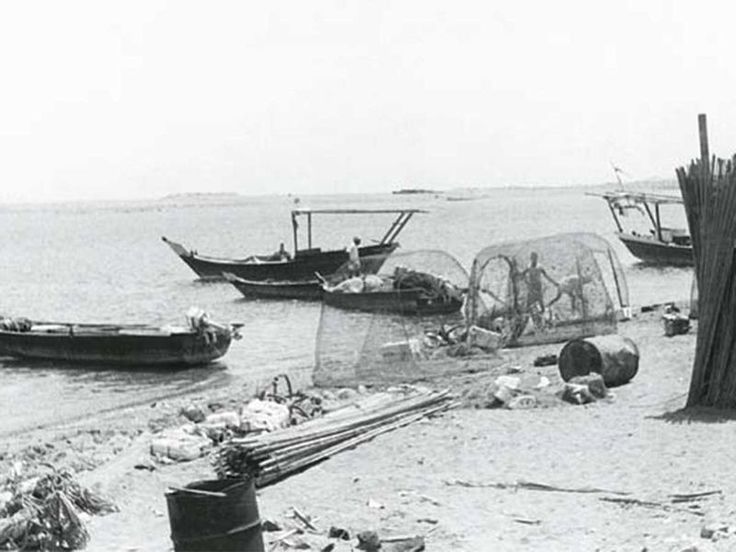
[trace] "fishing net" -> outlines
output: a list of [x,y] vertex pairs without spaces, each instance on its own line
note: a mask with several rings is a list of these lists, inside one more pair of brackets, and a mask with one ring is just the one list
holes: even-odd
[[462,359],[450,363],[465,326],[462,314],[462,296],[468,285],[468,274],[457,260],[445,252],[435,250],[394,253],[384,259],[375,275],[365,275],[349,279],[334,288],[324,298],[317,338],[314,378],[315,385],[330,386],[349,386],[410,381],[436,376],[465,366]]
[[566,341],[573,338],[615,332],[618,311],[628,306],[628,290],[621,265],[608,242],[595,234],[575,234],[563,234],[532,240],[499,244],[483,249],[474,259],[465,311],[468,324],[498,332],[505,346],[518,346]]

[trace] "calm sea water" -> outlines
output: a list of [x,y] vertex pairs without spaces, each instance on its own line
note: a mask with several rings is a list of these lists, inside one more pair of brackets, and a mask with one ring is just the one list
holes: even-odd
[[[147,202],[46,205],[1,208],[0,270],[0,314],[61,321],[183,323],[186,310],[194,304],[207,310],[216,320],[244,323],[242,340],[234,342],[227,356],[214,367],[167,373],[106,370],[102,367],[72,369],[0,359],[0,434],[51,423],[125,405],[210,386],[235,386],[266,383],[275,373],[288,372],[300,379],[308,378],[314,359],[314,346],[321,308],[319,304],[294,301],[245,300],[230,284],[203,284],[159,239],[164,235],[206,254],[237,257],[277,250],[280,241],[291,244],[290,210],[295,206],[290,197],[224,197],[176,198]],[[626,269],[632,304],[645,304],[688,298],[692,269],[643,267],[616,241],[608,209],[601,199],[586,196],[583,189],[503,189],[486,191],[482,197],[468,201],[449,201],[442,195],[385,195],[302,197],[300,206],[373,208],[416,207],[429,211],[414,217],[400,237],[403,249],[442,249],[452,254],[468,269],[476,252],[493,242],[542,236],[560,232],[595,232],[610,240]],[[353,235],[380,240],[392,219],[389,215],[315,217],[314,244],[325,247],[344,247]]]

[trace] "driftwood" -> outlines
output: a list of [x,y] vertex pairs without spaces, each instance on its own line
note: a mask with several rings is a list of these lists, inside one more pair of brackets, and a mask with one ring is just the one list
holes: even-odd
[[494,488],[515,490],[520,489],[536,491],[573,493],[584,493],[588,494],[593,493],[621,495],[627,495],[630,493],[591,487],[562,487],[522,480],[512,483],[484,482],[472,482],[461,480],[445,481],[446,485],[455,486],[460,486],[472,488]]
[[[486,482],[473,482],[461,480],[444,481],[446,485],[474,488],[493,488],[511,490],[516,490],[520,489],[534,491],[570,493],[618,495],[600,497],[599,500],[624,506],[639,506],[648,508],[661,509],[667,511],[686,513],[703,517],[704,513],[674,506],[661,502],[640,499],[629,496],[629,492],[616,491],[593,487],[563,487],[521,480],[514,483]],[[721,489],[696,493],[674,494],[669,495],[673,504],[691,501],[696,501],[722,493]],[[537,520],[526,520],[514,518],[515,522],[533,524]]]
[[605,502],[618,504],[624,506],[629,506],[629,505],[645,507],[646,508],[659,509],[670,512],[677,512],[686,513],[702,517],[706,515],[702,512],[682,508],[674,507],[664,503],[633,498],[621,497],[602,497],[598,499]]
[[718,494],[722,494],[722,490],[711,490],[713,491],[708,491],[696,493],[678,494],[674,494],[670,495],[671,499],[671,502],[676,503],[700,500]]
[[310,518],[299,511],[296,507],[292,507],[293,512],[294,516],[300,521],[309,529],[313,531],[318,531],[317,527],[313,523]]

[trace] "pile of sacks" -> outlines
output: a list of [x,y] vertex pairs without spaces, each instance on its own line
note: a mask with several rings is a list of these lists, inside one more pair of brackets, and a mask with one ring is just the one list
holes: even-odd
[[562,400],[572,404],[579,405],[591,403],[601,399],[612,399],[613,395],[607,388],[601,374],[591,372],[589,375],[572,377],[566,384],[565,382],[561,395]]
[[368,293],[382,291],[390,291],[394,289],[393,280],[386,278],[382,278],[376,275],[368,274],[369,275],[357,276],[349,278],[332,287],[328,287],[328,291],[342,293]]
[[[237,411],[224,411],[207,414],[198,406],[190,405],[182,409],[181,414],[190,421],[182,426],[164,431],[152,441],[150,450],[152,455],[161,461],[189,461],[202,457],[214,446],[231,436],[272,431],[292,425],[309,416],[303,408],[293,409],[286,404],[255,398]],[[314,410],[310,415],[317,415]]]
[[424,355],[434,358],[441,352],[453,357],[471,356],[476,354],[493,353],[503,346],[503,338],[502,334],[473,325],[468,328],[464,325],[454,326],[443,325],[436,331],[425,331],[422,341],[423,348],[430,353]]
[[539,403],[538,399],[539,393],[550,385],[550,381],[547,377],[537,374],[516,374],[499,375],[493,383],[482,389],[475,389],[466,394],[465,400],[471,405],[477,408],[491,408],[528,409],[537,407]]

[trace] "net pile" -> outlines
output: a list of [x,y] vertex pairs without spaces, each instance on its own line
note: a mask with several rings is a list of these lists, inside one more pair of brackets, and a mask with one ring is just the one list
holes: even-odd
[[608,242],[596,234],[562,234],[533,240],[505,243],[484,248],[474,259],[465,313],[469,324],[501,333],[505,346],[517,346],[566,341],[573,338],[610,333],[616,330],[617,311],[628,306],[628,292],[622,268],[615,253]]
[[[372,312],[339,308],[323,302],[317,338],[313,382],[319,386],[355,386],[361,384],[383,384],[412,381],[443,374],[454,368],[447,361],[447,347],[437,347],[433,336],[454,327],[465,327],[461,310],[463,293],[468,287],[468,274],[455,258],[442,251],[417,251],[392,254],[386,258],[376,276],[366,277],[366,283],[377,276],[383,283],[382,290],[396,290],[397,277],[407,273],[428,276],[427,296],[440,295],[432,292],[432,282],[443,282],[443,289],[449,289],[456,308],[450,312],[415,313],[409,301],[413,297],[403,291],[382,299],[384,306]],[[382,294],[361,293],[372,309],[377,305],[370,300]]]
[[7,481],[5,487],[12,497],[0,509],[0,549],[13,550],[77,550],[86,547],[89,535],[78,513],[96,514],[112,512],[116,510],[115,506],[79,485],[68,471],[54,471],[39,478],[22,481],[17,477]]
[[219,478],[248,477],[255,478],[256,486],[263,487],[317,463],[335,454],[352,448],[381,434],[417,421],[423,417],[438,413],[453,406],[447,391],[439,392],[426,391],[399,398],[387,393],[374,395],[351,407],[347,407],[302,424],[296,427],[248,437],[231,439],[218,449],[214,461],[215,470]]

